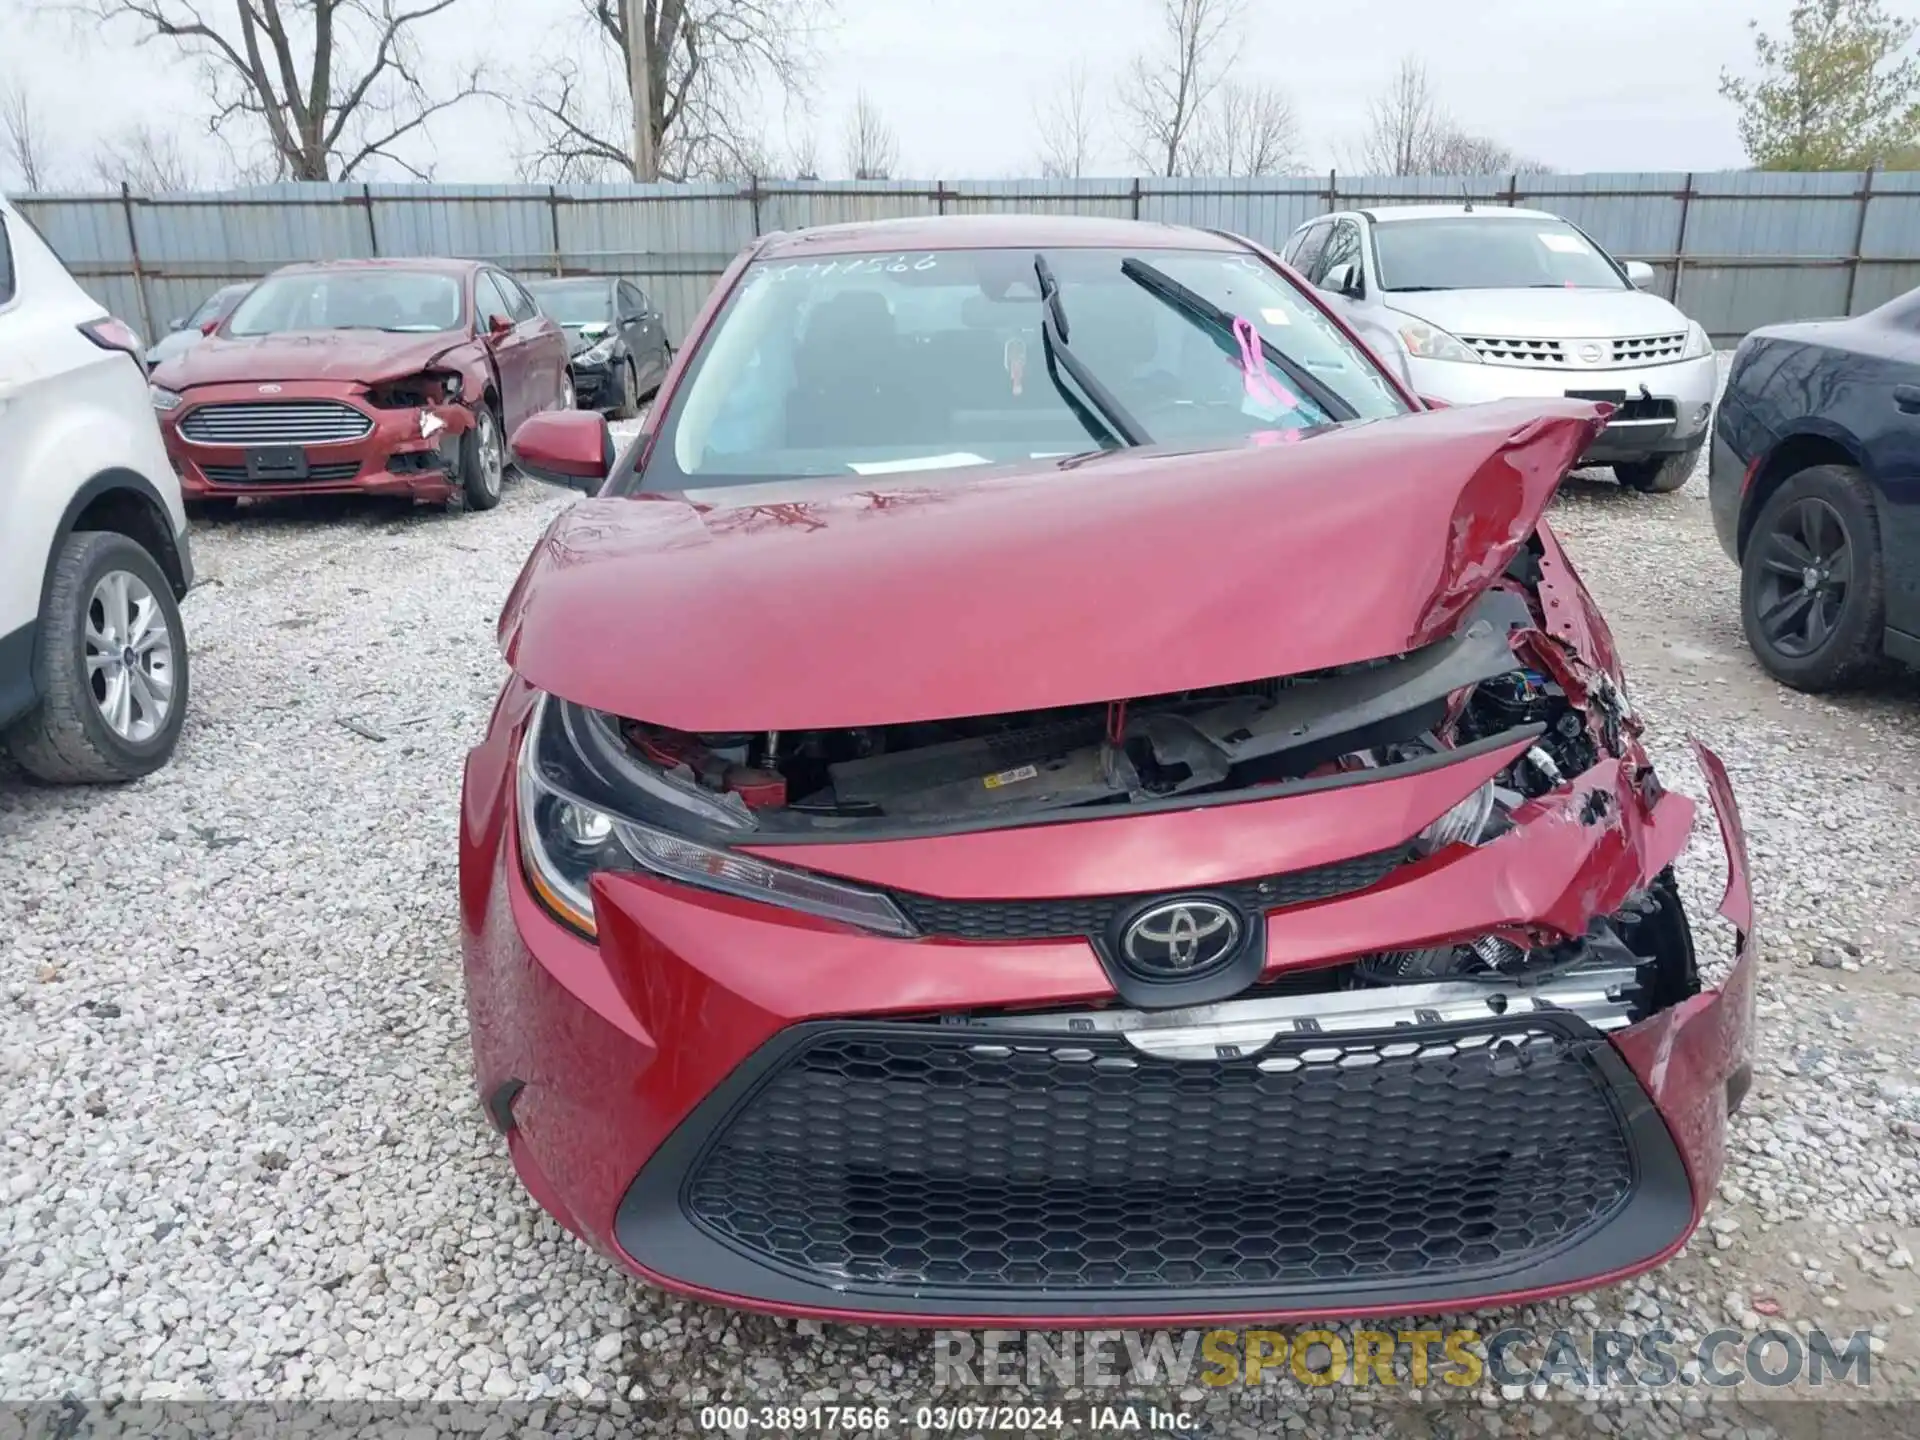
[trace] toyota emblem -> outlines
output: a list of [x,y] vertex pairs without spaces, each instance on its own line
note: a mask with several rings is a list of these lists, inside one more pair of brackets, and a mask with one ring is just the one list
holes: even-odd
[[1179,899],[1156,904],[1133,918],[1121,935],[1121,956],[1128,966],[1144,976],[1165,979],[1189,977],[1215,968],[1238,952],[1245,928],[1238,912],[1223,904],[1205,899]]
[[283,387],[278,384],[263,384],[258,387],[258,393],[263,394],[277,394],[282,393]]

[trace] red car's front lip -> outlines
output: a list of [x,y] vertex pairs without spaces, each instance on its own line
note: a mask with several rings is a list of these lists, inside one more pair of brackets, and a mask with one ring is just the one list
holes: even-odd
[[[285,381],[269,387],[250,381],[194,386],[178,409],[160,414],[162,434],[187,498],[284,496],[290,494],[399,494],[427,501],[446,499],[457,487],[453,463],[459,436],[472,426],[472,412],[457,404],[388,409],[369,404],[362,384],[327,381]],[[248,447],[197,442],[183,435],[180,424],[207,405],[276,403],[323,400],[348,406],[366,417],[371,427],[366,435],[352,440],[303,444],[310,464],[324,477],[294,482],[256,482],[235,477],[245,475]],[[416,463],[390,468],[395,457],[416,457]],[[432,415],[434,424],[423,427],[422,416]],[[226,473],[217,477],[208,466]]]
[[[1245,1319],[1403,1313],[1527,1301],[1614,1281],[1663,1263],[1686,1239],[1718,1181],[1728,1108],[1749,1062],[1754,961],[1744,850],[1725,783],[1710,782],[1732,860],[1727,913],[1744,932],[1729,981],[1612,1036],[1610,1045],[1682,1164],[1678,1221],[1634,1253],[1547,1286],[1488,1283],[1478,1292],[1418,1306],[1396,1297],[1354,1297],[1310,1306],[1208,1304],[1189,1309],[1146,1301],[1108,1304],[1096,1314],[1040,1304],[891,1307],[884,1298],[816,1295],[801,1304],[704,1281],[623,1249],[617,1215],[638,1174],[692,1113],[755,1054],[809,1019],[987,1012],[1110,1003],[1114,987],[1084,941],[975,945],[895,941],[641,878],[604,876],[595,883],[602,942],[590,945],[557,925],[523,884],[511,830],[510,763],[528,698],[518,680],[504,694],[491,733],[469,760],[465,797],[462,877],[470,1013],[480,1093],[499,1107],[514,1162],[532,1193],[564,1223],[645,1279],[692,1296],[770,1312],[878,1322],[993,1324],[1207,1323]],[[1321,962],[1376,946],[1372,922],[1340,940],[1340,917],[1390,905],[1417,930],[1446,886],[1445,882],[1392,884],[1270,917],[1274,961]],[[1686,836],[1691,802],[1670,793],[1653,806],[1653,821],[1635,836],[1637,866],[1648,877],[1669,864]],[[1550,906],[1566,889],[1552,883],[1505,894],[1510,905]],[[1622,851],[1603,849],[1588,859],[1593,874],[1619,869]],[[1472,887],[1491,907],[1499,889],[1484,877]],[[1063,826],[1053,843],[1071,847],[1076,826]],[[1284,937],[1312,934],[1313,956]],[[1184,851],[1159,850],[1175,874]],[[1529,873],[1523,856],[1511,876]]]

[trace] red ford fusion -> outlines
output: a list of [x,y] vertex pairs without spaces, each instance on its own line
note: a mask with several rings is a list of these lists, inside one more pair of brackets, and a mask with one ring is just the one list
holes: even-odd
[[564,1225],[650,1283],[724,1304],[858,1321],[1079,1325],[1420,1312],[1530,1299],[1621,1279],[1669,1258],[1695,1227],[1721,1172],[1728,1118],[1749,1085],[1756,945],[1742,829],[1721,763],[1697,750],[1725,851],[1736,954],[1699,961],[1673,872],[1697,816],[1651,764],[1608,630],[1542,513],[1607,413],[1575,398],[1432,409],[1413,396],[1267,251],[1209,232],[1093,220],[982,216],[835,227],[762,239],[726,272],[667,379],[642,438],[616,463],[603,421],[587,412],[534,418],[514,438],[524,469],[593,493],[554,521],[510,591],[499,632],[512,674],[465,769],[460,870],[466,977],[479,1096],[528,1191]]
[[461,260],[334,261],[280,269],[256,286],[208,339],[154,369],[152,401],[186,500],[202,507],[236,499],[297,493],[382,494],[488,510],[501,499],[507,434],[531,414],[573,404],[567,337],[513,278],[485,264]]

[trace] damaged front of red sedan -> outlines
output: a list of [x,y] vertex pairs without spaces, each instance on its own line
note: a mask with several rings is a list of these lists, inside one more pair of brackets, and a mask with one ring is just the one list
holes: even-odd
[[[1663,1262],[1693,1230],[1719,1179],[1727,1119],[1751,1076],[1755,936],[1741,824],[1720,762],[1699,752],[1726,849],[1737,954],[1719,986],[1704,985],[1674,873],[1696,809],[1655,775],[1608,630],[1542,514],[1605,419],[1580,400],[1424,410],[1295,282],[1236,241],[1155,227],[1006,220],[982,226],[850,227],[772,241],[727,278],[642,442],[604,491],[559,517],[513,587],[500,627],[511,676],[465,775],[460,873],[478,1091],[529,1191],[565,1225],[651,1282],[727,1304],[855,1320],[1076,1325],[1410,1313],[1523,1300],[1613,1281]],[[517,442],[529,470],[590,469],[600,421],[546,416]],[[823,423],[806,399],[896,381],[917,413]],[[794,394],[767,405],[768,326],[795,330]]]
[[293,494],[372,494],[485,509],[499,502],[505,465],[505,434],[530,414],[570,403],[565,333],[540,313],[511,278],[478,262],[437,260],[343,261],[284,268],[263,280],[206,341],[155,368],[152,400],[187,501],[207,503]]

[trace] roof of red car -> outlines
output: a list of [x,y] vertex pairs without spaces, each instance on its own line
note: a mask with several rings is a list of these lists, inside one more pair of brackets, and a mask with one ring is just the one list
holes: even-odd
[[437,272],[463,275],[484,267],[488,262],[470,259],[423,256],[368,259],[344,259],[297,263],[281,267],[273,273],[292,273],[335,270],[378,269]]
[[1026,214],[978,214],[972,215],[911,217],[830,225],[767,235],[758,254],[760,259],[882,250],[922,250],[1043,247],[1087,247],[1231,250],[1241,248],[1235,240],[1193,228],[1149,222],[1081,216]]

